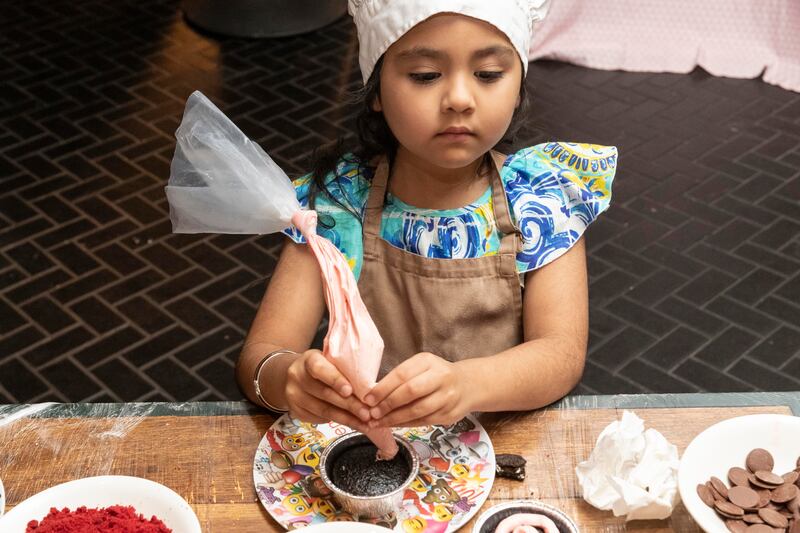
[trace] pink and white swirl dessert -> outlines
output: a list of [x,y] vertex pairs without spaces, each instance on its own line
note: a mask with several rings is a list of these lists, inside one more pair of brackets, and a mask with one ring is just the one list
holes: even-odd
[[510,516],[500,522],[495,529],[493,533],[560,533],[558,527],[551,519],[546,516],[541,514],[525,513],[518,513]]

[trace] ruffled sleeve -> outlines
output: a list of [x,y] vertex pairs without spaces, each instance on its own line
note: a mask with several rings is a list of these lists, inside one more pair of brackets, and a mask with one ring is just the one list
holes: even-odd
[[[332,242],[343,254],[347,260],[357,280],[360,273],[363,256],[363,245],[361,235],[361,219],[369,188],[369,183],[364,174],[367,169],[362,166],[348,153],[338,163],[335,171],[326,176],[326,184],[331,196],[321,193],[316,195],[315,208],[319,217],[317,233]],[[309,207],[309,196],[313,178],[311,173],[292,181],[299,203],[304,208]],[[306,240],[298,229],[292,226],[282,231],[296,243],[305,244]],[[352,211],[358,214],[358,219]]]
[[518,272],[522,273],[542,267],[564,254],[579,239],[586,229],[610,204],[612,185],[617,166],[617,148],[613,147],[587,144],[554,142],[541,144],[521,150],[508,158],[504,164],[501,174],[515,223],[522,233],[523,249],[517,255]]
[[[294,186],[297,198],[302,208],[308,208],[309,198],[309,191],[312,178],[312,174],[308,174],[292,181],[292,185]],[[291,226],[283,231],[283,233],[291,238],[296,243],[304,244],[307,242],[298,228]]]

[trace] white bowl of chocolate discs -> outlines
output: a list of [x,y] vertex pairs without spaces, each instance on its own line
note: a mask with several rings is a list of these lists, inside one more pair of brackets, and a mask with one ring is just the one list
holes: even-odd
[[751,533],[800,533],[800,418],[788,415],[763,414],[743,416],[723,421],[708,428],[693,439],[682,456],[679,471],[679,492],[687,510],[695,521],[708,533],[744,532]]

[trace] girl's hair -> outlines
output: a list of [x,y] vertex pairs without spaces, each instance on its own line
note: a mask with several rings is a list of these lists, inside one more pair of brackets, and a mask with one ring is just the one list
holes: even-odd
[[[346,202],[341,201],[333,193],[334,187],[344,192],[337,170],[337,163],[343,158],[348,162],[359,164],[367,164],[377,156],[386,156],[391,169],[397,152],[398,142],[385,120],[383,113],[372,109],[372,103],[380,96],[380,76],[383,60],[381,56],[363,88],[355,93],[353,100],[357,107],[356,122],[356,139],[348,141],[343,138],[315,149],[312,154],[312,177],[309,193],[309,209],[315,209],[316,198],[321,193],[361,221],[360,208],[347,203],[347,194],[340,195]],[[525,122],[530,105],[524,76],[519,87],[520,105],[515,109],[508,131],[494,149],[501,149],[511,146],[519,129]],[[319,224],[325,227],[332,227],[333,221],[328,217],[319,216]],[[485,170],[493,164],[490,154],[486,154],[480,168]],[[333,171],[333,179],[327,178]]]

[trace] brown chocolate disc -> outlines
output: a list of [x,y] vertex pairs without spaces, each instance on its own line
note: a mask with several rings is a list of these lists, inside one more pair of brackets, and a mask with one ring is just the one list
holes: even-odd
[[741,521],[736,519],[731,519],[729,518],[725,520],[725,524],[728,530],[734,533],[744,533],[747,529],[747,525]]
[[728,496],[729,500],[735,505],[744,509],[753,509],[757,507],[760,499],[759,494],[755,491],[747,487],[740,486],[736,486],[729,489]]
[[729,502],[725,501],[719,501],[719,500],[715,502],[715,507],[717,511],[726,516],[738,518],[744,515],[744,510],[741,508]]
[[784,482],[783,478],[779,475],[773,473],[773,472],[764,470],[760,470],[755,472],[755,476],[757,480],[765,484],[769,485],[773,485],[773,489],[774,488],[783,484]]
[[787,509],[796,515],[800,509],[800,491],[797,496],[793,499],[786,503]]
[[784,483],[794,483],[800,478],[800,474],[796,471],[790,471],[783,475]]
[[795,499],[798,494],[798,487],[791,483],[786,483],[771,491],[771,501],[778,503],[785,503]]
[[774,467],[774,460],[771,454],[766,449],[756,448],[747,455],[746,462],[746,466],[750,471],[755,473],[760,470],[770,471],[771,472]]
[[765,524],[754,524],[746,528],[745,533],[775,533],[771,527]]
[[788,519],[778,512],[774,510],[766,508],[763,508],[758,511],[759,516],[763,519],[765,523],[774,527],[784,528],[788,527]]
[[749,524],[758,524],[765,523],[762,521],[764,520],[759,517],[757,513],[746,513],[743,517],[744,522],[748,523]]
[[710,482],[715,490],[723,497],[721,498],[728,499],[728,489],[724,482],[718,478],[711,476]]
[[770,490],[775,488],[780,485],[778,485],[765,483],[760,480],[756,478],[754,478],[750,483],[753,488],[767,489]]
[[767,506],[771,501],[771,492],[766,489],[761,489],[756,491],[759,496],[759,501],[758,506],[759,508]]
[[746,533],[774,533],[773,528],[765,524],[753,524],[746,529]]
[[711,482],[712,481],[707,481],[706,484],[707,488],[709,488],[715,500],[725,500],[728,498],[723,497],[714,487]]
[[710,489],[706,485],[702,484],[697,484],[697,493],[701,500],[709,507],[714,508],[714,503],[715,499]]
[[748,486],[749,482],[749,478],[748,473],[745,469],[738,467],[732,467],[728,472],[728,479],[732,485],[743,486]]

